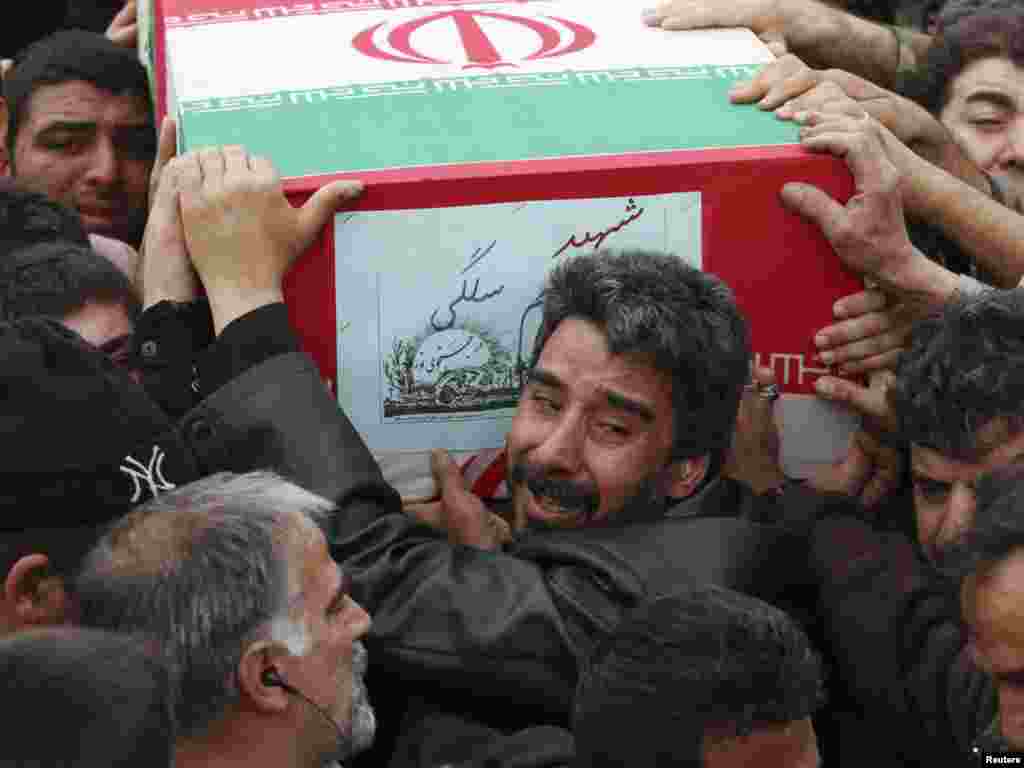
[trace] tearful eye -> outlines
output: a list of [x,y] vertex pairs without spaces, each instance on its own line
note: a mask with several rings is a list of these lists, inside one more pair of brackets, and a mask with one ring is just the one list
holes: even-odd
[[543,394],[534,394],[531,398],[532,402],[543,412],[550,413],[556,413],[560,410],[560,406],[555,400],[548,396]]
[[914,487],[928,502],[938,502],[943,500],[949,495],[951,488],[951,484],[929,478],[918,476],[914,478]]

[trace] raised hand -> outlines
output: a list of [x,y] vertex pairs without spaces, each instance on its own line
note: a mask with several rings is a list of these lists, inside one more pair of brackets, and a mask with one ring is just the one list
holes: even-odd
[[211,301],[215,329],[219,334],[231,320],[260,306],[283,300],[282,285],[285,274],[296,258],[310,246],[339,207],[362,193],[362,184],[352,181],[338,181],[321,188],[300,208],[294,208],[285,197],[279,176],[268,158],[250,155],[242,146],[227,146],[191,152],[173,161],[180,176],[180,208],[188,252]]
[[493,551],[511,539],[511,530],[507,522],[486,508],[483,502],[467,488],[460,469],[445,450],[436,450],[431,452],[431,469],[437,486],[442,494],[440,500],[426,503],[409,504],[405,506],[406,513],[435,528],[447,532],[449,542]]
[[787,11],[781,0],[669,0],[658,4],[642,13],[646,24],[669,30],[696,29],[723,27],[748,27],[772,50],[777,57],[787,52]]
[[833,307],[837,322],[822,329],[815,336],[815,343],[819,350],[819,357],[827,366],[838,366],[838,374],[852,375],[893,368],[917,318],[909,305],[897,302],[879,290],[866,290],[838,300]]
[[106,37],[117,45],[133,48],[137,45],[138,34],[137,13],[137,0],[127,0],[124,6],[114,18],[105,33]]

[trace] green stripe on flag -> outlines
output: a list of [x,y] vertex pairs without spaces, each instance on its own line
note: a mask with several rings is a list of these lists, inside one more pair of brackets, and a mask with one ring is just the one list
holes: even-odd
[[676,70],[619,70],[596,73],[567,72],[526,75],[507,74],[341,86],[309,91],[290,91],[235,98],[183,103],[181,121],[185,148],[234,143],[244,144],[254,153],[270,156],[284,177],[388,168],[691,149],[797,144],[798,128],[752,106],[733,106],[726,95],[735,81],[751,77],[753,66]]

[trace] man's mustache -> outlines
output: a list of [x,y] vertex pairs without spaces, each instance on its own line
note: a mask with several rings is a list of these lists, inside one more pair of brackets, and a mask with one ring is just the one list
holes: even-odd
[[595,485],[590,483],[580,483],[568,480],[552,478],[543,467],[529,464],[525,462],[517,462],[512,465],[509,478],[512,483],[525,485],[536,498],[548,498],[564,510],[580,514],[585,521],[591,519],[598,511],[600,500],[599,493]]

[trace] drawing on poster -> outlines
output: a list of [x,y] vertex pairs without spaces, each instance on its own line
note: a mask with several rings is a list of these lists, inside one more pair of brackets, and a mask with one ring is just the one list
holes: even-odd
[[[413,337],[392,337],[390,349],[383,361],[383,372],[387,385],[383,406],[384,419],[431,414],[467,415],[473,413],[483,414],[515,407],[526,362],[527,348],[533,341],[525,336],[536,324],[527,321],[543,307],[543,288],[539,289],[522,311],[513,349],[508,348],[499,332],[489,329],[486,324],[487,308],[481,306],[501,295],[506,287],[502,284],[490,290],[481,289],[481,277],[462,279],[458,294],[431,311],[424,330]],[[579,237],[574,233],[552,254],[552,260],[579,248],[599,249],[607,238],[640,218],[646,211],[630,197],[623,218],[602,230]],[[497,247],[498,241],[493,239],[486,246],[475,249],[463,274],[473,269]]]
[[[675,193],[649,196],[537,201],[414,211],[386,211],[348,214],[336,224],[337,253],[374,254],[371,268],[338,260],[339,327],[365,327],[366,334],[339,333],[339,398],[373,448],[421,450],[433,439],[420,427],[437,432],[435,424],[447,424],[446,443],[462,449],[490,446],[501,439],[515,408],[539,328],[544,300],[543,287],[549,269],[571,256],[608,247],[668,250],[699,267],[699,193]],[[425,243],[438,244],[428,253],[420,247]],[[405,438],[390,429],[405,429]]]

